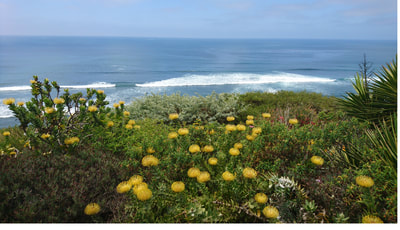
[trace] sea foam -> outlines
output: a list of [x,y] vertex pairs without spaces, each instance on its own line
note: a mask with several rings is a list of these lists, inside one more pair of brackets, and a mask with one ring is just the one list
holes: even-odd
[[[115,84],[104,82],[97,82],[93,83],[84,85],[60,85],[61,88],[77,89],[96,88],[111,88],[116,86]],[[24,86],[14,86],[0,87],[0,91],[19,91],[30,90],[31,88],[31,86],[26,85]]]
[[333,82],[336,80],[334,79],[317,77],[297,74],[280,72],[274,72],[276,73],[266,74],[238,73],[227,73],[204,75],[191,74],[176,78],[172,78],[164,80],[151,82],[140,84],[136,84],[136,86],[141,87],[162,87],[185,86],[199,86],[216,85],[257,84],[280,83],[300,83],[315,82],[313,83],[322,82]]

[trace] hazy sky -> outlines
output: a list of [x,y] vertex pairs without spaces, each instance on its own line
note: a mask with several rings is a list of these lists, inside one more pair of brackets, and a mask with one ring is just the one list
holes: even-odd
[[309,38],[354,39],[382,39],[397,40],[397,0],[391,0],[0,0],[0,35],[41,35],[104,36],[161,37],[208,38]]

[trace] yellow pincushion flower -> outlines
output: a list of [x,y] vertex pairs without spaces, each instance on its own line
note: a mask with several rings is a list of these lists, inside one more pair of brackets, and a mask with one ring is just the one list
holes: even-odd
[[212,135],[215,134],[215,130],[213,129],[208,132],[211,136]]
[[113,106],[115,108],[119,108],[120,104],[116,103],[114,103]]
[[251,134],[253,135],[246,135],[246,139],[249,141],[253,141],[257,136],[256,134]]
[[99,109],[95,106],[93,105],[91,106],[89,106],[88,109],[89,112],[95,112]]
[[256,127],[252,129],[252,133],[256,135],[261,133],[262,131],[261,127]]
[[227,124],[229,125],[226,125],[226,130],[230,132],[233,131],[237,130],[236,129],[236,126],[231,124]]
[[267,206],[262,210],[264,211],[262,211],[265,217],[273,219],[277,218],[279,216],[279,212],[278,209],[272,206]]
[[130,112],[126,111],[125,112],[124,110],[123,115],[127,117],[130,116]]
[[10,136],[11,133],[8,131],[4,131],[3,134],[3,136]]
[[257,193],[254,198],[255,199],[257,203],[264,204],[267,202],[268,198],[266,194],[262,193]]
[[374,182],[372,178],[367,176],[361,175],[363,176],[357,176],[356,179],[356,183],[361,186],[364,187],[370,187],[374,185]]
[[201,150],[199,146],[200,145],[195,144],[193,146],[192,144],[189,148],[189,152],[192,153],[200,152]]
[[87,215],[94,215],[100,212],[101,208],[100,207],[97,203],[91,203],[89,204],[85,207],[84,212]]
[[77,137],[73,137],[69,138],[66,138],[64,141],[65,144],[70,145],[78,142],[81,140]]
[[247,120],[254,120],[254,116],[252,115],[248,115],[247,118]]
[[228,171],[226,171],[222,174],[222,178],[226,181],[230,181],[234,180],[236,176]]
[[218,159],[214,157],[208,159],[208,163],[211,165],[216,165],[218,163]]
[[197,176],[197,180],[199,183],[203,183],[206,182],[210,180],[210,173],[206,172],[208,171],[203,171]]
[[114,122],[112,121],[108,121],[107,123],[107,127],[113,127],[114,126]]
[[363,216],[362,221],[362,223],[383,223],[383,222],[379,217],[371,215],[365,215],[367,216]]
[[269,113],[262,113],[262,117],[265,118],[270,118],[271,116],[271,114]]
[[131,177],[128,181],[128,183],[129,183],[133,186],[140,184],[142,181],[143,183],[143,177],[139,175],[135,175]]
[[11,105],[11,104],[15,103],[15,99],[13,98],[8,98],[3,100],[3,104],[7,105]]
[[129,124],[127,124],[126,123],[125,128],[129,130],[133,129],[133,126]]
[[171,113],[173,114],[169,114],[169,118],[170,120],[174,120],[179,118],[179,115],[176,113]]
[[170,139],[174,139],[178,137],[178,133],[174,132],[172,132],[168,134],[168,138]]
[[178,134],[184,136],[182,135],[187,135],[189,132],[190,131],[186,128],[181,128],[179,129],[178,130]]
[[234,148],[239,149],[243,148],[243,144],[241,143],[235,143],[234,146]]
[[42,139],[46,139],[50,137],[50,134],[46,133],[47,134],[42,134],[41,137]]
[[85,102],[87,100],[84,98],[79,98],[80,103],[81,102]]
[[133,120],[129,120],[128,123],[128,124],[133,126],[134,125],[137,123]]
[[140,129],[142,127],[139,125],[134,125],[134,129]]
[[246,120],[246,125],[254,125],[254,120]]
[[62,98],[54,98],[53,102],[56,104],[61,104],[65,103],[65,100]]
[[96,91],[100,94],[104,94],[104,90],[98,90]]
[[131,189],[132,185],[127,181],[124,181],[119,184],[118,185],[116,189],[118,193],[125,193],[129,191]]
[[213,146],[209,145],[205,145],[203,148],[203,152],[205,152],[209,153],[214,151],[214,150]]
[[120,106],[121,105],[125,104],[125,102],[123,101],[119,101]]
[[18,106],[23,106],[24,104],[24,102],[20,101],[18,102],[17,103]]
[[239,155],[240,153],[239,149],[235,148],[230,148],[229,153],[230,155],[235,156]]
[[238,131],[245,131],[246,130],[246,126],[241,124],[238,124],[236,127]]
[[46,107],[45,109],[45,113],[50,114],[54,113],[55,109],[51,107]]
[[159,162],[158,158],[157,158],[152,155],[148,155],[142,158],[142,165],[146,167],[153,166],[157,166]]
[[200,175],[200,170],[197,168],[190,168],[187,173],[187,174],[190,178],[194,178]]
[[256,177],[257,176],[257,172],[252,168],[246,167],[243,171],[243,175],[246,179],[247,178],[251,179]]
[[148,147],[146,150],[147,153],[150,154],[155,153],[155,149],[154,151],[153,147]]
[[144,189],[139,190],[137,194],[136,195],[139,200],[144,201],[145,201],[151,198],[152,197],[152,193],[150,189],[146,188]]
[[143,182],[138,183],[140,184],[134,185],[133,190],[133,192],[136,196],[138,193],[138,192],[144,189],[148,189],[148,187],[147,183]]
[[323,165],[324,161],[325,160],[321,157],[317,156],[313,156],[312,158],[311,156],[311,162],[316,165],[321,166]]
[[298,120],[296,119],[289,119],[289,123],[293,125],[297,124],[298,122]]
[[173,182],[171,186],[171,188],[174,192],[178,193],[184,191],[185,187],[185,184],[181,181],[175,181],[177,182]]
[[227,119],[228,122],[233,121],[236,119],[232,116],[228,116]]
[[30,83],[33,84],[37,83],[38,82],[34,80],[30,80]]

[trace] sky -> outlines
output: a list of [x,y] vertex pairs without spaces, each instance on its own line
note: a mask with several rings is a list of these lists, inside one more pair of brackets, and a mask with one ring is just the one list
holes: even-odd
[[296,39],[342,39],[397,40],[397,0],[0,0],[0,35],[71,36],[113,36],[146,37],[199,38],[273,38]]

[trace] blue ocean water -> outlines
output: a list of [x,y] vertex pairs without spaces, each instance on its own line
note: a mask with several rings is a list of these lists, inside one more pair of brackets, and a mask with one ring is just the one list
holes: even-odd
[[[146,38],[98,37],[30,37],[0,36],[0,100],[13,97],[18,101],[27,101],[30,97],[29,81],[33,75],[38,75],[40,79],[48,78],[56,81],[63,87],[76,91],[84,91],[87,87],[105,90],[108,100],[112,103],[121,100],[128,102],[150,93],[163,93],[170,94],[178,92],[190,95],[207,95],[213,92],[242,93],[250,91],[262,91],[273,92],[284,90],[317,92],[326,95],[340,97],[353,90],[351,82],[365,53],[375,70],[392,61],[397,54],[397,41],[324,40],[266,39],[192,39]],[[0,107],[0,128],[16,124],[16,119],[3,103]]]

